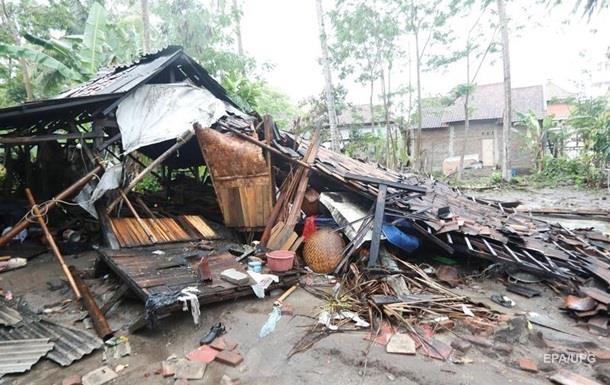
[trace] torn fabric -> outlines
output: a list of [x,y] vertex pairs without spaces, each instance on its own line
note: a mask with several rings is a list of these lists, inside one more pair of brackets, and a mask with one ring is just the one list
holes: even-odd
[[141,147],[178,138],[191,129],[194,122],[199,122],[202,127],[209,127],[226,114],[228,107],[224,102],[218,99],[207,90],[187,83],[175,83],[173,84],[155,84],[143,85],[121,102],[117,109],[116,116],[121,134],[124,152],[129,153]]
[[91,187],[91,183],[85,186],[73,200],[77,203],[90,214],[98,220],[98,215],[94,205],[97,200],[103,196],[106,191],[114,190],[120,186],[121,178],[123,170],[121,164],[115,164],[107,168],[94,189]]

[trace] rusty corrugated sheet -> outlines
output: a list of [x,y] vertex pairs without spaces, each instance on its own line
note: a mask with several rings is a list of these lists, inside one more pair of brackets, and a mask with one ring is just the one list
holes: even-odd
[[48,338],[36,338],[34,339],[25,339],[0,341],[0,376],[12,373],[22,373],[28,370],[55,346]]
[[32,320],[30,319],[20,323],[17,327],[4,327],[0,328],[0,341],[11,341],[29,339],[37,339],[44,338],[52,340],[54,344],[53,348],[45,357],[63,366],[66,366],[99,348],[103,345],[102,340],[95,335],[86,331],[66,326],[43,320]]
[[196,129],[198,141],[206,163],[210,170],[211,177],[226,226],[250,229],[264,227],[272,209],[272,186],[270,170],[260,147],[230,133],[224,134],[210,128]]

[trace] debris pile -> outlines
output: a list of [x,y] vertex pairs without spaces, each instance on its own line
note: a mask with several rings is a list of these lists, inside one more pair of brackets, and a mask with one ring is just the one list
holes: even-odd
[[[571,230],[559,224],[552,224],[500,201],[471,197],[433,177],[385,169],[323,148],[318,130],[306,140],[279,130],[270,117],[243,113],[228,97],[220,85],[178,47],[170,47],[128,66],[114,68],[51,101],[42,101],[0,111],[0,144],[24,146],[25,162],[38,166],[9,183],[9,196],[28,199],[30,205],[15,204],[18,214],[4,220],[0,244],[9,256],[0,261],[3,270],[27,244],[49,246],[78,306],[83,305],[99,338],[81,330],[25,315],[11,306],[0,304],[0,355],[12,346],[31,351],[27,359],[3,373],[24,372],[44,356],[64,366],[100,347],[103,341],[115,352],[130,347],[106,319],[111,308],[129,294],[140,302],[142,314],[127,327],[130,333],[144,326],[155,327],[171,312],[188,311],[198,326],[204,305],[254,294],[261,299],[271,290],[290,288],[275,302],[258,338],[273,338],[276,327],[293,309],[282,301],[299,286],[324,301],[309,332],[294,346],[289,356],[306,350],[323,337],[338,331],[368,331],[367,341],[383,345],[388,353],[413,355],[417,351],[428,357],[463,364],[471,344],[510,356],[512,344],[497,338],[512,317],[455,289],[469,283],[453,264],[466,267],[483,277],[492,270],[512,278],[507,290],[528,298],[542,295],[540,290],[519,284],[525,274],[546,283],[555,293],[567,294],[563,308],[599,335],[607,335],[610,276],[610,236],[591,229]],[[212,361],[237,367],[244,359],[221,325],[214,325],[199,347],[181,358],[171,357],[162,363],[158,374],[180,380],[201,379]],[[92,275],[110,274],[122,283],[104,305],[65,257],[83,248],[94,249],[98,257]],[[71,166],[49,191],[36,185],[33,172],[43,172],[60,161]],[[83,383],[115,379],[126,365],[100,368],[82,377]],[[31,159],[30,147],[52,142],[57,162]],[[63,351],[62,339],[74,334],[87,349],[77,352]],[[68,127],[86,130],[82,122],[91,123],[91,132],[82,136],[57,132],[57,128]],[[491,302],[511,309],[517,303],[503,294],[494,294]],[[524,371],[537,373],[536,363],[522,356],[517,362]]]

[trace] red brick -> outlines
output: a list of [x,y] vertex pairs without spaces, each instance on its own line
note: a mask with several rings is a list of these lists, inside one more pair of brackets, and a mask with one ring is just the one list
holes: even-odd
[[217,350],[207,345],[203,345],[196,349],[186,355],[186,358],[191,361],[203,362],[207,364],[213,361],[218,354],[220,350]]
[[230,338],[225,336],[222,336],[217,338],[209,344],[209,346],[215,349],[220,351],[225,350],[234,350],[238,345],[238,343]]
[[225,350],[220,352],[219,352],[215,359],[219,362],[225,364],[235,367],[236,366],[243,362],[243,358],[238,352]]
[[535,373],[538,372],[538,367],[536,362],[531,359],[527,358],[520,358],[518,361],[519,366],[522,370]]
[[76,374],[70,376],[65,378],[62,382],[62,385],[80,385],[82,384],[82,380],[80,375]]

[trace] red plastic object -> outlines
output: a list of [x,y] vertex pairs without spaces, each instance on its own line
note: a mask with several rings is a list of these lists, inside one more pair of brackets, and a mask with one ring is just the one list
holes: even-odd
[[303,232],[303,236],[304,240],[306,240],[312,235],[316,232],[315,217],[316,216],[308,216],[305,220]]
[[287,250],[278,250],[276,251],[269,252],[266,254],[267,258],[267,264],[270,269],[275,272],[284,272],[290,270],[292,267],[294,262],[295,252]]

